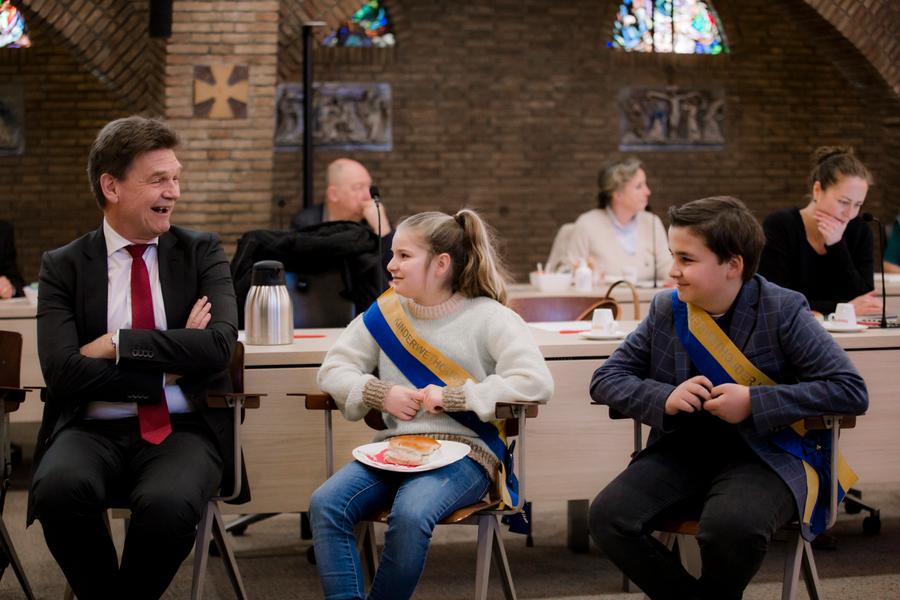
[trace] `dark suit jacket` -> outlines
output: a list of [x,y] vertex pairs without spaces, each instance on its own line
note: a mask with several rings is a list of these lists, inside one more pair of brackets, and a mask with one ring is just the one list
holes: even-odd
[[[750,361],[779,385],[751,387],[752,415],[735,427],[754,452],[775,470],[793,492],[800,515],[806,499],[805,475],[801,462],[778,447],[770,439],[771,434],[806,416],[826,414],[862,414],[869,404],[865,383],[845,353],[826,330],[814,319],[802,295],[775,285],[757,275],[745,284],[737,299],[729,333],[731,339]],[[652,427],[648,450],[690,418],[689,413],[666,418],[664,410],[666,399],[676,386],[691,377],[691,362],[675,331],[671,293],[664,292],[655,296],[648,316],[593,376],[590,388],[592,398]],[[804,536],[812,535],[804,526]]]
[[15,288],[14,296],[23,296],[24,281],[19,271],[16,258],[16,253],[14,237],[14,230],[11,224],[4,221],[0,221],[0,276],[6,276]]
[[[35,454],[34,469],[57,434],[83,414],[88,402],[97,401],[143,403],[159,397],[163,373],[183,374],[178,383],[193,406],[204,407],[207,391],[232,391],[227,369],[237,336],[237,310],[228,262],[217,236],[174,227],[160,237],[157,256],[168,329],[164,331],[132,329],[121,329],[119,340],[119,362],[84,357],[79,352],[80,347],[107,332],[107,263],[105,237],[101,228],[43,256],[37,317],[39,359],[47,388],[46,401]],[[230,411],[203,409],[203,414],[218,441],[224,464],[222,488],[231,490],[233,466],[232,420]],[[212,304],[212,318],[206,329],[184,329],[191,307],[204,294]],[[242,501],[250,498],[245,486]]]

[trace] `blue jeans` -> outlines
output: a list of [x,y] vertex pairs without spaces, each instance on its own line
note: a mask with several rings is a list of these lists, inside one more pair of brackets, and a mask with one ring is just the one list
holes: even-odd
[[433,529],[437,522],[458,508],[478,502],[488,491],[490,480],[483,468],[469,457],[438,469],[414,474],[391,472],[369,467],[355,461],[347,464],[315,491],[310,502],[310,514],[317,564],[326,600],[366,598],[360,559],[356,549],[354,526],[377,511],[391,506],[382,557],[368,599],[398,600],[411,597],[422,574]]

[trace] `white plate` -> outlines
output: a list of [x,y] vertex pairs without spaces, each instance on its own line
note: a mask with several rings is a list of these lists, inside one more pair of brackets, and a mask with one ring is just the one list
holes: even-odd
[[591,340],[613,340],[625,338],[626,332],[622,331],[616,331],[609,333],[604,333],[592,331],[583,331],[578,334],[580,338]]
[[413,473],[433,470],[457,461],[468,455],[471,449],[469,445],[464,443],[453,441],[438,440],[441,444],[427,463],[419,466],[407,466],[383,462],[376,457],[380,453],[388,448],[388,441],[366,444],[355,448],[352,452],[353,457],[364,464],[376,468],[389,471]]
[[857,324],[855,325],[840,323],[832,321],[823,321],[822,323],[825,329],[831,332],[839,332],[843,333],[848,332],[860,332],[869,329],[866,325]]

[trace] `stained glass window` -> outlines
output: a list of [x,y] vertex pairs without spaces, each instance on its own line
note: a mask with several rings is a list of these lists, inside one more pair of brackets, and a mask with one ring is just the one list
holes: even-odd
[[0,48],[25,48],[30,47],[31,43],[27,34],[28,30],[27,26],[21,12],[11,4],[10,0],[5,0],[0,3]]
[[390,21],[381,0],[368,0],[352,15],[351,19],[334,31],[323,41],[323,45],[331,47],[385,47],[394,46],[395,42]]
[[709,2],[701,0],[622,0],[613,28],[612,40],[607,43],[609,47],[638,52],[656,52],[694,54],[719,54],[727,51],[724,33],[720,28],[718,17]]

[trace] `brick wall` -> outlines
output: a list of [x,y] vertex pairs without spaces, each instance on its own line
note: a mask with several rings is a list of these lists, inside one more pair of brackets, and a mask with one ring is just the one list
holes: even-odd
[[900,96],[900,4],[895,0],[880,1],[842,0],[805,0],[854,44],[855,44],[893,89],[896,95]]
[[[393,87],[394,151],[355,153],[374,174],[392,218],[426,209],[452,211],[464,206],[479,208],[504,238],[514,272],[521,278],[534,263],[545,259],[556,228],[595,205],[597,168],[619,156],[616,93],[624,85],[720,86],[726,92],[726,147],[723,151],[641,152],[654,193],[651,202],[661,213],[670,205],[708,195],[729,193],[744,199],[760,217],[777,208],[802,202],[810,152],[817,144],[841,142],[856,146],[880,182],[869,194],[868,207],[880,214],[900,209],[885,207],[886,191],[900,182],[900,174],[886,162],[885,120],[900,115],[897,99],[881,81],[861,86],[853,71],[872,72],[872,67],[832,26],[799,0],[784,3],[790,17],[766,0],[717,3],[733,52],[721,57],[622,54],[604,49],[618,2],[580,0],[563,3],[499,0],[489,3],[447,3],[435,0],[386,3],[402,8],[404,28],[397,31],[398,44],[388,64],[333,59],[329,52],[317,52],[317,81],[388,81]],[[299,153],[278,153],[275,160],[275,195],[287,199],[287,215],[301,204]],[[818,47],[824,35],[830,43],[842,42],[843,64],[837,66]],[[280,69],[291,82],[301,79],[299,66],[282,52]],[[321,193],[324,166],[339,153],[317,152],[316,185]]]
[[[165,69],[165,116],[181,135],[183,142],[178,155],[184,167],[181,201],[174,220],[178,224],[198,229],[220,232],[228,250],[233,249],[235,240],[246,230],[270,227],[271,216],[272,176],[272,140],[275,123],[274,108],[277,50],[278,0],[261,1],[186,1],[174,3],[172,38],[168,40]],[[249,100],[246,119],[193,118],[193,74],[195,65],[238,64],[249,66]]]
[[82,69],[60,39],[39,20],[32,20],[31,25],[32,48],[28,50],[0,50],[0,76],[7,86],[20,86],[24,90],[26,146],[22,156],[0,156],[0,219],[12,221],[15,225],[20,267],[27,281],[36,280],[42,252],[62,245],[98,226],[102,216],[87,183],[86,168],[88,149],[98,129],[109,120],[129,114],[97,78]]
[[[434,0],[385,0],[395,22],[399,47],[386,51],[316,49],[318,81],[387,81],[394,87],[394,151],[356,154],[374,172],[393,218],[429,207],[452,211],[464,205],[480,208],[505,238],[514,271],[520,276],[547,253],[555,229],[594,205],[597,168],[619,156],[616,93],[622,85],[719,85],[726,92],[728,146],[721,152],[643,153],[657,208],[714,193],[733,193],[747,201],[760,216],[778,207],[801,202],[809,152],[818,143],[856,144],[878,180],[866,204],[882,217],[900,211],[900,201],[887,191],[900,184],[900,110],[892,68],[896,69],[896,4],[889,0],[866,1],[864,11],[848,0],[716,1],[734,51],[723,58],[615,54],[604,49],[618,1],[505,0],[451,3]],[[146,38],[147,0],[21,0],[30,17],[34,47],[29,51],[0,50],[0,68],[9,83],[22,83],[26,94],[27,151],[23,157],[0,157],[0,182],[5,190],[0,217],[16,221],[23,270],[29,279],[36,277],[40,253],[95,227],[100,217],[83,176],[87,149],[98,128],[110,119],[146,109],[167,116],[184,135],[185,191],[175,222],[222,232],[229,248],[242,230],[283,225],[301,203],[301,154],[272,152],[274,83],[300,80],[299,22],[312,18],[336,22],[350,13],[356,0],[175,1],[173,36],[169,41]],[[250,105],[247,120],[193,119],[191,111],[193,65],[217,62],[250,65]],[[339,153],[318,151],[315,179],[320,193],[325,165]]]

